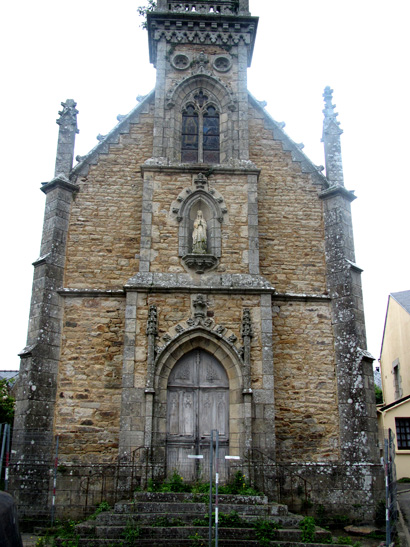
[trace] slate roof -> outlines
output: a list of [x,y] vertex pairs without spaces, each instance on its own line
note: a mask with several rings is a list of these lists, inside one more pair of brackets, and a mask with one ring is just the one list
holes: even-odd
[[11,380],[12,379],[17,377],[19,373],[19,370],[5,371],[0,370],[0,380],[3,379]]
[[408,291],[395,292],[397,293],[391,293],[391,297],[398,302],[410,315],[410,290],[406,290]]

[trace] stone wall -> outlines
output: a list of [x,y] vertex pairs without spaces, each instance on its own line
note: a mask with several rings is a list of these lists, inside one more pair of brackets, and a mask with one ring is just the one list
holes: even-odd
[[300,163],[293,161],[291,152],[283,150],[282,141],[273,139],[273,131],[266,126],[266,114],[250,105],[249,110],[250,158],[262,171],[258,182],[259,200],[259,244],[261,274],[268,278],[280,293],[322,294],[326,292],[326,275],[324,237],[323,205],[318,198],[321,187],[313,183],[310,175],[302,172]]
[[124,329],[125,299],[96,297],[81,297],[77,298],[65,297],[64,326],[61,356],[57,388],[57,396],[55,416],[55,433],[60,436],[60,457],[75,462],[99,461],[105,463],[116,460],[118,452],[118,442],[121,398],[122,360]]
[[273,313],[275,389],[276,415],[277,452],[278,461],[322,461],[337,460],[339,456],[339,428],[337,406],[337,392],[330,302],[295,302],[274,301]]
[[[192,174],[153,173],[152,224],[151,230],[150,271],[156,272],[182,273],[186,271],[179,257],[178,238],[179,224],[177,220],[177,215],[172,212],[172,205],[184,189],[192,188]],[[214,173],[209,178],[209,188],[214,189],[222,196],[223,202],[227,209],[227,213],[223,217],[221,228],[222,234],[222,250],[220,262],[216,270],[217,272],[240,273],[247,273],[249,269],[248,199],[247,175],[235,175],[223,173]]]
[[139,114],[139,123],[130,123],[130,133],[120,135],[119,144],[110,144],[109,154],[100,155],[97,165],[91,165],[87,175],[78,178],[79,191],[72,205],[67,248],[66,269],[64,286],[72,288],[85,288],[113,289],[122,288],[127,279],[138,270],[138,255],[140,248],[140,236],[142,197],[142,180],[139,166],[152,155],[153,129],[152,106],[147,114]]

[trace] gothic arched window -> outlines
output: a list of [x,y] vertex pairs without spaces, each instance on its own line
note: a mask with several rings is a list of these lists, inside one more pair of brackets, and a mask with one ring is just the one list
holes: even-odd
[[181,157],[181,162],[208,163],[219,163],[220,159],[220,120],[219,113],[214,105],[208,103],[208,98],[201,89],[194,97],[194,103],[188,104],[182,112]]

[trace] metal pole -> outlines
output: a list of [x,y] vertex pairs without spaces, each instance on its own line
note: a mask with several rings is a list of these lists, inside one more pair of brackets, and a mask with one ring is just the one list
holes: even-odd
[[389,507],[389,443],[387,439],[385,439],[385,489],[386,511],[386,545],[389,546],[390,544],[390,517],[389,512],[390,514]]
[[7,439],[6,452],[5,473],[5,491],[9,490],[8,489],[9,468],[10,454],[10,445],[11,429],[11,425],[8,425],[7,430]]
[[59,441],[59,437],[57,434],[56,439],[56,448],[54,466],[53,492],[52,500],[51,519],[51,524],[53,527],[55,515],[56,495],[57,472],[58,464],[58,459]]
[[210,460],[210,477],[209,484],[210,482],[209,493],[209,511],[208,509],[209,515],[209,547],[212,547],[212,494],[213,472],[213,430],[211,431],[210,444],[210,452],[209,456]]
[[219,467],[218,463],[219,453],[219,434],[218,430],[215,430],[216,438],[215,460],[216,481],[215,479],[216,484],[215,501],[215,547],[218,547],[218,514],[219,510],[218,503],[218,494],[219,472]]
[[[3,454],[4,450],[2,446],[0,457],[0,479],[2,475],[3,458]],[[2,437],[2,432],[3,424],[0,424],[0,440]],[[5,424],[4,424],[5,426],[7,425]]]

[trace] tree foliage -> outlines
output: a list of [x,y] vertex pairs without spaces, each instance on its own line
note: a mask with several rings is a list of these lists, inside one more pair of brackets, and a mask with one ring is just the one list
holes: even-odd
[[143,17],[144,17],[144,21],[141,25],[141,27],[146,29],[147,27],[147,14],[150,12],[154,11],[156,7],[156,0],[148,0],[148,4],[143,6],[139,6],[137,9],[138,14]]
[[13,423],[14,415],[15,399],[11,396],[10,391],[12,384],[13,383],[6,379],[0,379],[0,423],[6,423],[11,424]]
[[382,404],[383,402],[383,394],[382,390],[379,386],[375,385],[375,392],[376,404]]

